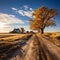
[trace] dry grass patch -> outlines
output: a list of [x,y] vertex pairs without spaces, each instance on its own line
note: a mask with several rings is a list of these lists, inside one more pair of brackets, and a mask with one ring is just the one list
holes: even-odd
[[4,35],[0,35],[1,36],[2,36],[0,39],[0,41],[13,41],[18,40],[25,36],[28,36],[30,34],[6,34]]
[[49,38],[51,39],[48,41],[50,41],[59,47],[60,47],[60,32],[54,32],[52,33],[45,33],[44,35]]
[[[1,35],[4,36],[2,35],[7,36],[9,35],[9,37],[1,37],[0,39],[0,60],[6,60],[4,59],[12,55],[16,50],[16,49],[21,48],[21,44],[17,44],[21,42],[21,41],[26,39],[27,40],[26,38],[28,37],[28,40],[30,36],[31,38],[31,34],[2,34],[4,35],[0,34],[0,37]],[[14,42],[18,42],[18,43],[14,43]],[[12,35],[14,36],[11,36]]]

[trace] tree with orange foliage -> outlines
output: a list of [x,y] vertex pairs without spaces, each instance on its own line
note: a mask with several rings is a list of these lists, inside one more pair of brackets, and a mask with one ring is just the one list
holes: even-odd
[[41,34],[45,33],[44,32],[45,27],[49,26],[53,26],[56,25],[55,21],[50,19],[54,18],[53,17],[57,15],[57,11],[54,9],[49,9],[43,6],[43,7],[36,9],[32,14],[33,18],[34,17],[33,21],[31,18],[30,23],[30,28],[33,30],[38,30],[38,33],[41,29]]

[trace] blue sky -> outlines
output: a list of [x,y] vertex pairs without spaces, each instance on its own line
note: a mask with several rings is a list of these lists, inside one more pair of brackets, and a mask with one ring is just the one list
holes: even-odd
[[55,18],[56,23],[56,27],[49,27],[44,30],[47,31],[60,31],[60,19],[59,21],[60,17],[60,0],[0,0],[0,32],[3,32],[4,30],[4,32],[12,30],[14,28],[24,27],[26,30],[29,30],[29,19],[32,18],[32,15],[31,15],[33,11],[34,10],[42,6],[45,6],[49,8],[50,10],[50,8],[54,8],[57,9],[58,13],[58,14]]

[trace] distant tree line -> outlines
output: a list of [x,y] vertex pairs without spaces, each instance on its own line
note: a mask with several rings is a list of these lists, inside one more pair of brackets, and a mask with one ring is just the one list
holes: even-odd
[[15,28],[11,31],[9,32],[12,33],[35,33],[32,31],[24,31],[26,30],[22,27],[23,28],[18,29],[20,28]]

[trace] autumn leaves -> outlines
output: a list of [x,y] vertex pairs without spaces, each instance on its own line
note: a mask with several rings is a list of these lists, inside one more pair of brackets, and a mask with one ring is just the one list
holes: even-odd
[[38,30],[36,31],[41,32],[42,35],[44,32],[45,27],[51,26],[55,26],[56,24],[53,18],[53,17],[57,15],[57,11],[54,9],[47,9],[49,8],[42,6],[44,7],[41,7],[35,10],[32,14],[32,16],[35,18],[31,19],[30,20],[30,29],[34,30]]

